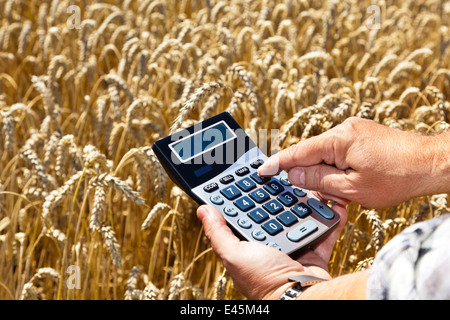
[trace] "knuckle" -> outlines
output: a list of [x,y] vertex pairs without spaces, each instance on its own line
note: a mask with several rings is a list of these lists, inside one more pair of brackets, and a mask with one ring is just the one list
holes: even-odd
[[299,148],[298,144],[294,144],[292,145],[286,149],[286,155],[289,159],[294,160],[296,158],[296,154],[297,154]]
[[343,123],[344,130],[348,130],[357,131],[358,129],[364,121],[363,119],[356,117],[348,117]]
[[326,185],[324,177],[323,170],[321,170],[321,167],[315,167],[313,173],[313,184],[316,189],[321,190],[325,190]]

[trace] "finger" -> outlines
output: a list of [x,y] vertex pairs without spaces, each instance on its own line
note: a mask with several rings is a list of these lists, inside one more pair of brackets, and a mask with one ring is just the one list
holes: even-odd
[[296,167],[289,170],[288,176],[289,180],[293,185],[310,190],[318,191],[324,194],[332,195],[337,198],[331,200],[344,203],[341,199],[346,199],[351,185],[350,180],[349,171],[340,170],[333,166],[323,164],[307,167]]
[[328,263],[332,253],[335,244],[339,236],[340,232],[345,225],[347,220],[347,211],[345,207],[337,203],[332,206],[332,208],[340,217],[340,221],[337,227],[332,230],[331,232],[321,239],[321,241],[314,245],[313,250],[322,260]]
[[313,191],[313,195],[314,194],[322,200],[327,201],[333,201],[343,206],[344,206],[348,205],[351,201],[345,198],[340,197],[330,194],[322,192]]
[[333,140],[334,135],[327,132],[318,136],[302,141],[283,150],[269,158],[258,170],[258,174],[262,176],[270,176],[275,175],[281,171],[295,167],[300,167],[316,165],[324,162],[330,164],[334,164],[334,145]]
[[240,241],[233,233],[229,227],[228,227],[224,218],[216,209],[207,205],[203,205],[198,208],[197,213],[198,218],[202,221],[206,235],[209,240],[214,251],[223,259],[228,255],[236,251],[236,246]]

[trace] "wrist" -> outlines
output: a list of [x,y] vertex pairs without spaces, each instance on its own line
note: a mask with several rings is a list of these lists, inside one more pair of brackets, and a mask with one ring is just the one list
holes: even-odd
[[330,274],[327,271],[320,267],[314,266],[310,266],[312,267],[307,267],[305,271],[299,273],[287,274],[285,280],[286,282],[279,286],[278,288],[267,294],[261,299],[266,300],[280,300],[281,296],[289,289],[295,285],[295,282],[290,282],[288,279],[292,277],[299,276],[310,276],[318,278],[325,280],[331,280],[332,278]]
[[449,132],[436,136],[431,136],[425,137],[422,151],[425,155],[425,162],[423,166],[425,173],[423,181],[421,181],[418,196],[422,196],[435,194],[446,193],[450,193],[450,186],[447,181],[450,181],[450,158],[448,155],[448,148],[450,137],[450,133]]

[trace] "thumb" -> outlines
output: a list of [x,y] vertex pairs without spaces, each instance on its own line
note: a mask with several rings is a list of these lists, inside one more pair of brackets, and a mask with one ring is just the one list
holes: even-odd
[[205,234],[210,241],[212,247],[216,254],[223,259],[225,256],[230,254],[236,250],[236,246],[240,241],[233,233],[229,227],[228,227],[224,218],[220,212],[214,208],[208,205],[201,205],[197,210],[197,214],[198,218],[202,221],[204,228]]
[[315,191],[340,197],[345,199],[348,198],[348,191],[350,178],[347,171],[340,170],[333,166],[322,164],[318,165],[306,167],[296,167],[289,170],[288,177],[290,182],[296,186]]

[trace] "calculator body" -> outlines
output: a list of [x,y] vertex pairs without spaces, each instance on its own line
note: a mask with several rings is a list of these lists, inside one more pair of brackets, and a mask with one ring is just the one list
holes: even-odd
[[171,179],[198,203],[211,205],[221,212],[230,227],[239,238],[264,244],[279,250],[291,256],[298,254],[301,250],[310,246],[339,224],[339,215],[308,190],[298,188],[290,184],[287,173],[283,171],[273,177],[261,177],[257,175],[257,170],[268,158],[255,144],[229,113],[225,112],[158,141],[153,146],[153,150]]

